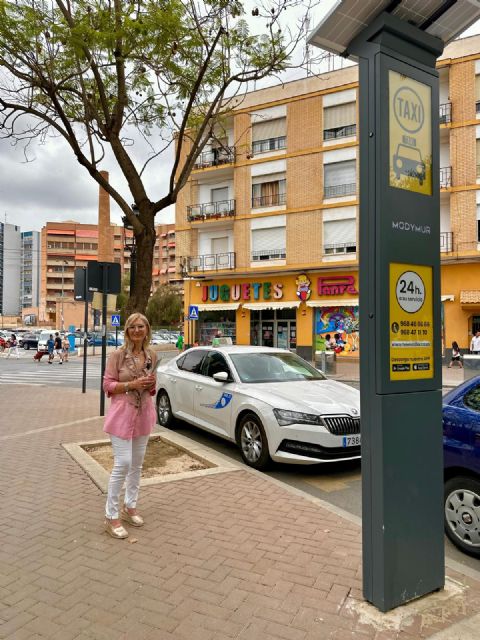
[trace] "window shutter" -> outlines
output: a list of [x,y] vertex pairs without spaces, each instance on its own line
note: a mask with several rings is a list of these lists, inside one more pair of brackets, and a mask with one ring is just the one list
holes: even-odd
[[275,227],[273,228],[252,230],[252,251],[264,251],[267,253],[272,250],[277,251],[286,248],[286,227]]
[[346,184],[351,184],[356,183],[356,161],[354,160],[324,165],[324,187],[331,187]]
[[211,248],[212,254],[216,255],[228,252],[228,237],[221,237],[217,238],[213,238],[211,242]]
[[286,118],[281,118],[264,122],[260,122],[253,124],[252,131],[252,142],[281,137],[286,135]]
[[337,244],[356,244],[356,218],[343,220],[329,221],[324,222],[323,226],[324,232],[324,245]]
[[476,75],[475,78],[475,95],[476,101],[480,101],[480,75]]
[[211,202],[220,202],[228,200],[228,187],[224,187],[226,188],[220,188],[212,189],[211,192]]
[[[480,139],[476,139],[476,160],[477,168],[480,164]],[[478,174],[478,169],[477,172]]]
[[324,129],[332,129],[352,125],[356,123],[356,103],[353,102],[324,108]]

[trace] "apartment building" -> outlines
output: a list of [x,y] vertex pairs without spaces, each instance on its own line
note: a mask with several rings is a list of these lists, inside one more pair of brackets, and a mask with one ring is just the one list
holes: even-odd
[[[83,304],[74,309],[74,268],[87,266],[89,261],[99,259],[99,226],[95,224],[85,224],[73,221],[64,222],[48,222],[41,232],[41,262],[39,316],[40,322],[61,327],[63,314],[65,325],[67,316],[74,325],[79,326],[83,324]],[[168,281],[177,282],[178,278],[174,272],[175,260],[175,232],[174,225],[159,225],[156,229],[157,240],[154,249],[154,263],[152,269],[152,290],[156,289],[159,285]],[[122,276],[129,282],[133,241],[133,232],[118,225],[109,225],[109,236],[106,240],[113,250],[113,260],[121,265]],[[65,308],[69,309],[68,315]]]
[[[40,267],[40,256],[41,252],[40,241],[40,232],[36,231],[28,231],[26,232],[21,232],[21,274],[20,305],[23,316],[37,316],[33,310],[39,306],[40,286],[40,278],[41,274]],[[29,317],[28,321],[33,324],[36,322],[36,318]],[[33,309],[31,315],[25,311],[29,309]]]
[[7,316],[17,316],[20,309],[20,297],[19,293],[20,289],[21,263],[21,235],[20,228],[16,225],[0,222],[0,313],[2,317]]
[[[177,267],[185,277],[185,311],[191,305],[199,306],[199,322],[186,322],[186,342],[209,343],[218,330],[238,344],[257,344],[294,349],[307,359],[324,346],[327,335],[340,334],[345,344],[342,357],[357,357],[360,348],[358,262],[358,68],[354,66],[249,93],[201,154],[189,181],[176,202],[176,239]],[[438,63],[440,86],[440,147],[442,294],[442,334],[444,346],[456,339],[463,348],[468,346],[470,334],[480,328],[480,35],[450,43]]]

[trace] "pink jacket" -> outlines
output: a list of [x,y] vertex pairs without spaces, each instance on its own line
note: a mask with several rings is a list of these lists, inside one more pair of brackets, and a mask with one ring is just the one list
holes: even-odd
[[145,365],[142,369],[138,368],[131,353],[125,349],[121,348],[110,354],[106,365],[103,382],[103,388],[105,392],[111,399],[111,403],[105,418],[104,432],[126,439],[130,439],[143,435],[150,435],[156,420],[152,398],[155,394],[155,389],[149,392],[148,390],[142,391],[133,390],[126,394],[111,394],[119,382],[128,382],[152,372],[156,362],[156,354],[148,349],[145,353]]

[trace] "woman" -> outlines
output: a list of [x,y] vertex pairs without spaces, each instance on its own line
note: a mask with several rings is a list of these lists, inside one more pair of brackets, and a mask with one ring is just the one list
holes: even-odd
[[451,360],[447,368],[451,368],[453,363],[455,362],[459,364],[460,368],[463,368],[462,358],[460,350],[457,342],[453,340],[452,345],[452,353]]
[[63,362],[68,362],[68,358],[70,347],[70,343],[68,338],[66,334],[63,336],[62,343],[62,354]]
[[[105,517],[105,529],[112,537],[121,539],[129,536],[121,521],[137,527],[144,525],[144,520],[137,512],[136,507],[140,484],[140,476],[148,440],[155,421],[155,413],[151,397],[155,395],[155,377],[153,373],[156,361],[156,355],[149,347],[151,329],[147,318],[139,313],[134,313],[126,320],[124,345],[109,356],[103,382],[104,391],[112,398],[105,420],[104,431],[110,435],[114,457],[114,464],[109,482]],[[119,496],[124,482],[126,482],[124,506],[119,511]]]

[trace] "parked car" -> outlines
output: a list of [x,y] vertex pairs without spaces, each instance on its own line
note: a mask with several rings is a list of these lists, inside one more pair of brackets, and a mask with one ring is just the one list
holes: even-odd
[[[89,346],[102,346],[102,336],[99,332],[98,334],[88,335],[88,342]],[[107,333],[107,346],[115,346],[118,342],[118,346],[120,346],[124,343],[122,339],[119,335],[118,340],[116,343],[115,334]]]
[[443,401],[444,474],[445,478],[444,504],[445,532],[449,539],[461,550],[473,556],[480,557],[480,375],[470,379],[444,396]]
[[25,333],[19,336],[18,341],[20,347],[26,350],[37,348],[38,344],[39,337],[40,333]]
[[43,352],[47,352],[47,348],[46,344],[50,336],[50,335],[55,336],[55,330],[42,330],[38,336],[37,351],[43,353]]
[[327,378],[319,371],[298,356],[287,350],[262,347],[233,345],[218,347],[201,347],[189,349],[157,369],[157,412],[159,425],[170,428],[178,418],[237,443],[246,464],[258,469],[264,468],[271,460],[288,463],[313,464],[360,458],[360,407],[358,390]]

